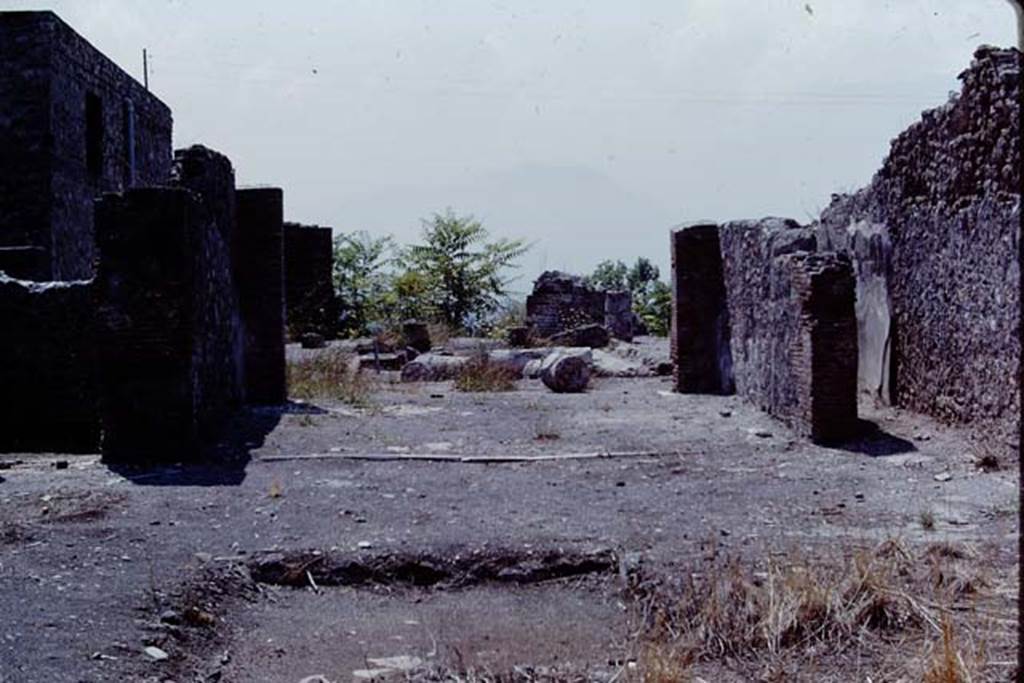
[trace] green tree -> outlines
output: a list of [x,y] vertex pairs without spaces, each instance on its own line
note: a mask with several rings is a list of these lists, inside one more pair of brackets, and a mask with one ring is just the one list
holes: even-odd
[[646,299],[655,283],[659,281],[660,275],[659,269],[655,266],[646,258],[640,257],[636,262],[628,271],[626,277],[626,281],[629,291],[636,297],[639,295],[641,299]]
[[470,216],[458,216],[449,209],[423,221],[422,244],[409,246],[402,255],[401,261],[405,272],[416,272],[425,279],[426,305],[436,318],[456,329],[463,329],[471,321],[481,320],[497,311],[506,295],[509,282],[504,276],[505,271],[516,266],[517,259],[527,252],[530,247],[524,241],[503,239],[491,242],[488,233],[481,223]]
[[627,289],[627,277],[629,270],[625,264],[621,260],[614,261],[606,260],[599,263],[592,274],[586,278],[587,282],[592,286],[598,289],[613,291],[622,291]]
[[672,308],[671,291],[669,285],[660,280],[656,280],[652,285],[645,300],[638,311],[635,304],[634,309],[644,322],[651,334],[657,336],[667,336],[670,330],[671,312]]
[[648,258],[640,257],[633,265],[628,267],[621,261],[601,261],[587,280],[592,286],[607,290],[628,290],[631,294],[633,302],[633,310],[644,322],[651,334],[658,335],[668,335],[671,311],[671,291],[668,285],[660,280],[660,270]]
[[385,319],[389,312],[391,285],[388,269],[393,260],[394,242],[390,237],[374,238],[364,230],[336,236],[334,243],[334,283],[343,317],[341,323],[343,332],[352,335],[366,334],[368,323]]

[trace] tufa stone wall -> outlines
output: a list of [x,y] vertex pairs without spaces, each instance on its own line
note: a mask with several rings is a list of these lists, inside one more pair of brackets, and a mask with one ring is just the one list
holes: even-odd
[[0,335],[0,386],[5,399],[0,414],[0,452],[57,452],[94,453],[98,451],[100,434],[96,389],[95,340],[93,324],[93,290],[91,282],[62,282],[40,283],[15,280],[0,274],[0,317],[4,322],[4,333]]
[[34,280],[72,280],[92,277],[96,258],[93,201],[97,195],[139,185],[167,183],[170,171],[172,118],[168,108],[52,13],[45,12],[0,12],[0,60],[5,65],[0,77],[0,148],[5,149],[0,165],[0,247],[34,247],[42,253],[32,268],[0,262],[0,269],[17,267],[18,274]]
[[890,384],[894,402],[952,423],[974,425],[992,443],[1019,443],[1020,385],[1020,212],[1021,190],[1020,108],[1021,52],[984,47],[976,51],[971,67],[961,74],[962,88],[945,106],[924,113],[921,120],[896,138],[885,161],[870,185],[854,195],[836,197],[817,227],[825,242],[851,252],[857,264],[858,292],[877,287],[877,275],[886,272],[886,291],[870,295],[884,303],[859,310],[860,336],[875,369],[866,389],[873,390],[880,373]]
[[718,225],[694,225],[673,230],[671,235],[672,289],[671,349],[674,371],[674,384],[676,392],[689,393],[730,394],[734,392],[731,354],[729,344],[729,319],[726,303]]
[[333,338],[337,325],[337,314],[334,301],[333,276],[333,237],[331,228],[284,223],[285,292],[287,328],[292,337],[296,338],[307,332],[315,332],[329,338]]
[[281,404],[286,400],[284,265],[283,256],[283,193],[279,188],[238,190],[236,194],[238,238],[235,251],[235,270],[239,290],[245,340],[245,359],[246,397],[248,402],[258,404]]

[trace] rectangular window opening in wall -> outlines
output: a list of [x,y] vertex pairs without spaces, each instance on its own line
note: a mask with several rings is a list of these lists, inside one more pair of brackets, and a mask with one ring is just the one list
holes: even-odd
[[104,126],[103,115],[103,106],[100,97],[90,92],[86,97],[86,164],[90,178],[95,180],[101,178],[103,167]]

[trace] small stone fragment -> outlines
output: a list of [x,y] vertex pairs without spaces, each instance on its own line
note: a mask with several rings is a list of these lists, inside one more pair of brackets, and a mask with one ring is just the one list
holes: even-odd
[[169,657],[168,653],[161,649],[155,646],[149,646],[144,649],[144,653],[150,658],[155,661],[164,661],[170,658]]

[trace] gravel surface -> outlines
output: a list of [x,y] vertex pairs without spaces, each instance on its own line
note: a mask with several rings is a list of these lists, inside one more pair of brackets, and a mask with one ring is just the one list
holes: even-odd
[[[171,467],[146,471],[111,470],[94,457],[0,455],[0,605],[0,681],[196,680],[295,681],[316,674],[344,681],[369,658],[406,656],[502,667],[515,663],[607,667],[618,658],[627,637],[616,570],[532,584],[506,585],[492,581],[439,589],[401,585],[288,587],[255,583],[246,567],[267,552],[323,553],[332,557],[369,558],[422,553],[445,557],[477,553],[522,557],[599,548],[671,574],[712,551],[753,558],[796,552],[825,555],[895,537],[910,545],[949,540],[983,546],[997,567],[1017,566],[1018,462],[1004,462],[998,471],[981,471],[971,459],[979,450],[961,434],[914,414],[863,406],[862,415],[876,426],[870,436],[840,448],[814,447],[737,398],[674,395],[665,379],[600,379],[587,395],[550,394],[538,381],[523,381],[514,393],[464,394],[443,383],[411,386],[381,382],[367,408],[320,402],[249,411],[238,419],[223,448],[244,455],[234,467]],[[152,645],[170,655],[162,662],[144,651]],[[934,529],[922,527],[923,514],[934,517]]]

